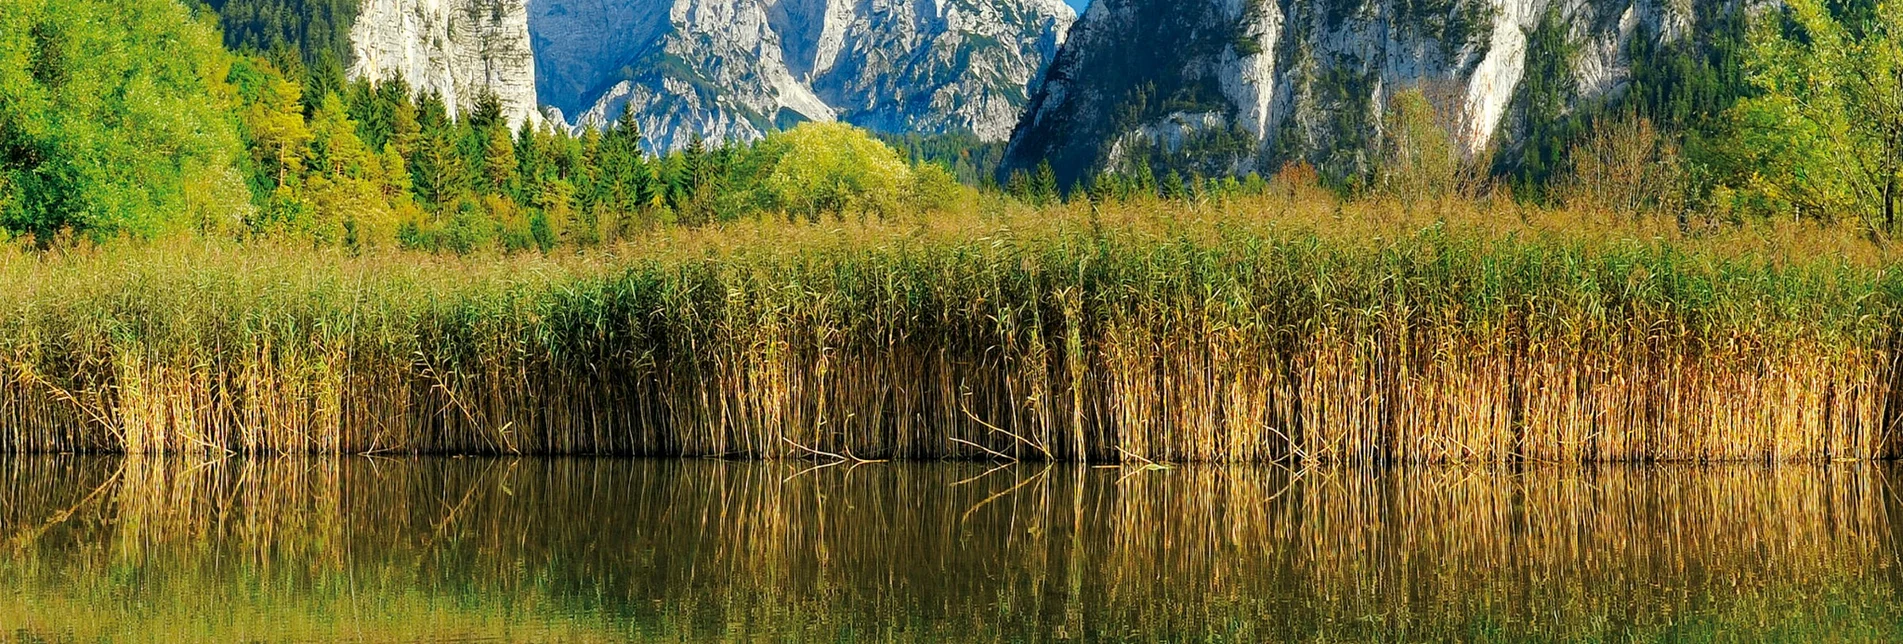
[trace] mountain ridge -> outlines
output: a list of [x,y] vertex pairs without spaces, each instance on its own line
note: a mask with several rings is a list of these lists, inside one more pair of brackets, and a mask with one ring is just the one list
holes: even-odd
[[[653,148],[678,149],[693,139],[749,140],[796,122],[841,120],[881,131],[909,133],[972,132],[989,141],[1007,138],[1043,69],[1062,42],[1076,14],[1060,0],[534,0],[530,22],[544,75],[537,81],[547,102],[580,126],[604,126],[630,106]],[[607,43],[576,35],[593,31],[614,34]]]
[[[1097,0],[1080,19],[1015,131],[1007,152],[1004,172],[1026,171],[1048,160],[1065,186],[1128,161],[1134,148],[1197,157],[1178,164],[1204,175],[1273,171],[1279,163],[1304,160],[1337,177],[1368,173],[1367,142],[1377,134],[1384,99],[1404,87],[1424,88],[1452,116],[1455,140],[1471,155],[1521,144],[1527,74],[1541,75],[1536,85],[1560,85],[1565,110],[1619,94],[1632,75],[1634,45],[1665,46],[1688,38],[1702,23],[1733,5],[1715,0],[1456,0],[1432,5],[1396,0],[1356,0],[1337,6],[1286,0]],[[1568,52],[1535,51],[1542,34]],[[1155,51],[1152,65],[1138,64]]]

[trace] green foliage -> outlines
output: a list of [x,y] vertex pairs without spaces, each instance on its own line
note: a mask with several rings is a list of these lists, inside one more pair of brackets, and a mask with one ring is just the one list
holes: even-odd
[[934,163],[922,163],[914,166],[914,183],[911,194],[914,208],[922,211],[935,212],[943,212],[953,210],[965,193],[959,179],[951,170]]
[[605,129],[580,133],[526,125],[511,133],[494,100],[480,100],[471,112],[455,119],[435,96],[410,97],[407,86],[354,83],[312,106],[297,84],[263,59],[246,59],[233,67],[232,84],[241,99],[240,115],[251,154],[252,187],[262,211],[250,229],[257,234],[309,237],[315,243],[357,247],[390,242],[421,249],[468,253],[483,249],[524,250],[591,245],[642,234],[663,226],[715,224],[778,211],[815,219],[824,214],[890,215],[907,208],[923,213],[953,208],[967,192],[948,169],[932,164],[910,165],[865,132],[840,124],[808,124],[756,144],[710,146],[699,140],[682,150],[655,157],[644,152],[642,131],[629,112]]
[[285,186],[303,172],[312,135],[303,115],[303,88],[262,61],[243,59],[233,64],[229,78],[237,90],[242,102],[239,114],[252,169],[251,186],[259,196],[268,195]]
[[400,213],[409,210],[409,198],[400,190],[401,180],[392,176],[403,172],[400,159],[376,154],[358,137],[356,124],[349,117],[340,97],[333,93],[325,98],[311,120],[313,172],[304,185],[316,215],[310,235],[320,242],[345,245],[353,248],[388,243],[394,239]]
[[1627,87],[1597,100],[1579,101],[1571,72],[1578,51],[1566,39],[1567,24],[1556,14],[1547,14],[1529,38],[1529,68],[1517,92],[1500,136],[1512,142],[1495,160],[1494,172],[1511,180],[1520,194],[1537,199],[1566,196],[1562,193],[1570,188],[1571,151],[1607,130],[1639,117],[1656,124],[1662,136],[1682,141],[1683,156],[1687,161],[1683,186],[1691,199],[1710,191],[1713,170],[1732,166],[1731,152],[1723,148],[1729,124],[1721,115],[1751,90],[1744,77],[1748,14],[1724,3],[1692,3],[1690,7],[1696,28],[1677,40],[1662,42],[1658,34],[1642,24],[1627,40],[1625,55],[1631,66]]
[[173,0],[13,0],[0,6],[0,187],[0,228],[46,240],[65,229],[98,238],[125,234],[144,237],[191,229],[225,230],[246,216],[243,180],[233,164],[244,155],[229,112],[233,97],[224,82],[230,63],[210,28]]
[[1535,29],[1528,34],[1527,66],[1512,101],[1507,124],[1517,144],[1499,157],[1497,171],[1511,178],[1526,192],[1537,195],[1563,165],[1566,150],[1585,129],[1586,122],[1571,107],[1577,91],[1572,71],[1578,49],[1568,38],[1569,25],[1556,8],[1544,14]]
[[1627,55],[1632,64],[1629,88],[1600,111],[1617,119],[1633,112],[1671,129],[1704,135],[1723,122],[1722,114],[1751,90],[1744,73],[1749,19],[1746,12],[1734,11],[1724,4],[1698,3],[1693,18],[1700,27],[1679,40],[1660,45],[1658,35],[1642,26],[1629,40]]
[[1419,88],[1411,88],[1394,94],[1383,113],[1383,124],[1375,177],[1377,189],[1388,195],[1406,198],[1436,198],[1454,195],[1460,188],[1465,162],[1464,155],[1452,135],[1453,125]]
[[1736,133],[1729,151],[1738,159],[1732,185],[1739,190],[1737,203],[1751,210],[1776,213],[1791,212],[1822,219],[1849,217],[1862,220],[1868,227],[1895,230],[1899,201],[1903,201],[1903,1],[1881,0],[1865,13],[1849,9],[1838,11],[1817,0],[1792,0],[1780,17],[1761,21],[1752,28],[1748,76],[1756,95],[1739,102],[1730,113]]
[[1006,145],[1002,142],[987,142],[968,132],[931,135],[881,133],[877,135],[882,142],[894,148],[914,164],[936,164],[951,172],[960,183],[975,187],[994,184],[1003,161]]
[[1064,191],[1060,188],[1052,165],[1048,161],[1040,163],[1034,172],[1017,171],[1013,173],[1007,182],[1006,189],[1007,193],[1020,200],[1035,206],[1047,206],[1063,201]]
[[761,188],[770,205],[789,214],[816,219],[822,214],[871,214],[883,217],[896,213],[903,204],[901,198],[913,184],[912,171],[897,153],[863,131],[844,124],[807,123],[790,130],[770,135],[756,150],[763,173]]
[[1041,162],[1031,179],[1030,188],[1032,196],[1041,204],[1048,204],[1061,201],[1063,195],[1056,178],[1053,167],[1047,162]]
[[488,126],[483,148],[484,174],[491,187],[500,190],[509,186],[514,181],[518,163],[516,157],[513,137],[500,123]]
[[231,50],[245,54],[273,56],[278,67],[289,69],[292,76],[318,89],[317,95],[341,88],[351,56],[350,32],[362,0],[202,0],[204,4],[217,13],[224,33],[224,43]]

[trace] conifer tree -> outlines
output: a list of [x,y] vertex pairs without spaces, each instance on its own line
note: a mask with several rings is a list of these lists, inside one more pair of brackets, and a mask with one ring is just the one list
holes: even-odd
[[506,129],[507,124],[503,112],[503,107],[499,97],[491,91],[484,91],[479,93],[474,104],[470,109],[467,115],[467,120],[470,126],[479,131],[485,131],[491,128],[500,127]]
[[515,177],[518,164],[513,141],[507,129],[496,122],[486,129],[486,135],[483,149],[484,167],[484,175],[489,183],[489,187],[498,193],[508,187]]
[[1184,179],[1179,171],[1172,169],[1165,177],[1161,186],[1161,196],[1167,199],[1181,200],[1188,198],[1187,189]]
[[1059,201],[1061,197],[1057,180],[1052,165],[1046,160],[1040,162],[1030,184],[1031,200],[1038,205],[1047,205]]

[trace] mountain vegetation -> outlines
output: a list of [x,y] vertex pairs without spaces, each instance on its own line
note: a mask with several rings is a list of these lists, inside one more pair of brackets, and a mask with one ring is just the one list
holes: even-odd
[[[596,244],[660,226],[706,224],[769,215],[892,215],[961,198],[949,183],[987,184],[1005,151],[968,135],[869,135],[845,126],[806,124],[751,145],[695,141],[678,152],[653,156],[631,116],[579,135],[530,125],[511,132],[492,99],[461,115],[399,83],[347,82],[340,74],[353,2],[218,0],[188,7],[166,0],[55,3],[33,0],[6,8],[0,76],[0,211],[6,233],[49,243],[66,235],[151,237],[174,232],[305,238],[315,243],[463,251]],[[1475,196],[1495,185],[1544,203],[1602,203],[1730,218],[1784,214],[1850,222],[1886,233],[1896,226],[1903,131],[1897,2],[1825,3],[1800,0],[1755,19],[1737,12],[1698,16],[1711,29],[1662,45],[1649,36],[1630,38],[1628,89],[1587,105],[1568,105],[1565,68],[1528,70],[1502,127],[1516,131],[1515,144],[1484,157],[1461,156],[1450,142],[1457,123],[1419,88],[1394,94],[1349,176],[1333,161],[1313,166],[1322,180],[1352,193],[1445,188]],[[1057,157],[1004,178],[1007,192],[1033,203],[1149,194],[1180,198],[1257,191],[1274,168],[1251,166],[1247,131],[1188,130],[1174,147],[1132,139],[1101,177],[1066,187]],[[1214,100],[1215,89],[1196,84],[1167,91],[1131,79],[1123,128],[1155,109],[1189,113]],[[1563,62],[1573,56],[1552,13],[1530,35],[1531,59]]]
[[[0,42],[0,201],[7,233],[49,243],[66,235],[155,237],[174,232],[306,239],[316,244],[355,247],[391,245],[464,252],[484,248],[524,249],[597,243],[661,225],[713,223],[788,209],[809,217],[929,209],[957,197],[945,170],[919,170],[867,134],[845,126],[805,125],[752,145],[697,144],[663,157],[644,153],[639,131],[629,118],[577,137],[553,128],[509,130],[494,100],[482,101],[468,114],[452,114],[433,96],[416,97],[401,83],[345,82],[335,73],[307,72],[304,62],[331,60],[332,41],[309,23],[297,29],[259,28],[299,7],[218,3],[245,36],[231,40],[253,54],[227,54],[209,13],[196,13],[172,0],[63,3],[34,1],[0,10],[6,28]],[[96,19],[113,11],[131,18],[127,29]]]
[[196,0],[217,15],[222,26],[225,45],[233,51],[256,55],[277,54],[294,56],[306,67],[327,78],[340,79],[351,55],[350,32],[361,0]]
[[236,164],[247,155],[232,117],[239,100],[225,79],[232,64],[211,24],[173,0],[22,0],[0,7],[0,234],[33,235],[48,240],[67,231],[98,236],[149,236],[178,231],[230,229],[248,216],[250,202]]
[[[1644,32],[1628,40],[1629,77],[1620,91],[1577,103],[1571,62],[1582,53],[1563,36],[1570,26],[1553,10],[1528,34],[1530,66],[1511,101],[1498,145],[1471,154],[1455,144],[1464,115],[1449,112],[1434,86],[1404,87],[1390,94],[1375,124],[1332,128],[1372,133],[1364,141],[1337,139],[1329,146],[1281,145],[1264,156],[1247,133],[1233,128],[1190,129],[1167,145],[1147,135],[1114,139],[1115,160],[1073,186],[1080,192],[1120,194],[1130,186],[1168,195],[1178,186],[1268,175],[1286,164],[1313,169],[1324,182],[1347,194],[1403,194],[1426,187],[1460,186],[1461,195],[1506,188],[1521,199],[1548,204],[1596,204],[1613,210],[1732,221],[1782,216],[1849,222],[1873,234],[1894,234],[1903,184],[1903,2],[1797,0],[1760,15],[1698,4],[1698,32],[1669,42]],[[1197,84],[1160,90],[1137,75],[1124,79],[1133,88],[1121,104],[1121,121],[1105,132],[1129,131],[1156,114],[1216,108],[1184,99]],[[1039,168],[1013,169],[1004,185],[1030,190]],[[1159,95],[1176,96],[1162,112],[1152,105]]]
[[[1380,137],[1271,171],[1222,165],[1233,141],[1209,134],[1201,165],[1168,165],[1168,152],[1131,147],[1124,166],[1068,187],[1054,158],[1010,175],[1001,190],[958,185],[993,157],[967,139],[879,138],[849,125],[805,123],[746,144],[694,140],[675,153],[650,154],[634,112],[580,134],[533,124],[513,128],[493,95],[459,113],[399,82],[311,82],[305,51],[231,52],[209,13],[168,0],[22,0],[0,8],[0,261],[0,422],[0,451],[590,453],[775,457],[1372,462],[1783,460],[1898,457],[1899,370],[1891,357],[1903,306],[1894,233],[1903,133],[1903,0],[1858,7],[1798,0],[1709,38],[1723,47],[1655,53],[1629,93],[1600,105],[1550,110],[1551,85],[1527,84],[1512,110],[1540,147],[1471,155],[1429,88],[1399,88],[1371,112]],[[1158,104],[1186,106],[1208,94],[1157,91]]]

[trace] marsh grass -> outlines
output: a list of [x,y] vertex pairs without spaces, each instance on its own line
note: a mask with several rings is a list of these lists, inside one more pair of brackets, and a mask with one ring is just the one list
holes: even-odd
[[1264,196],[1229,201],[1078,203],[1033,210],[989,197],[928,221],[763,222],[662,232],[612,248],[549,256],[366,254],[196,242],[0,254],[0,449],[25,452],[242,453],[519,453],[831,458],[1008,458],[1070,460],[1395,462],[1809,460],[1897,456],[1896,318],[1903,293],[1892,251],[1843,229],[1796,224],[1706,225],[1525,208],[1506,200],[1338,201],[1309,186],[1279,182]]

